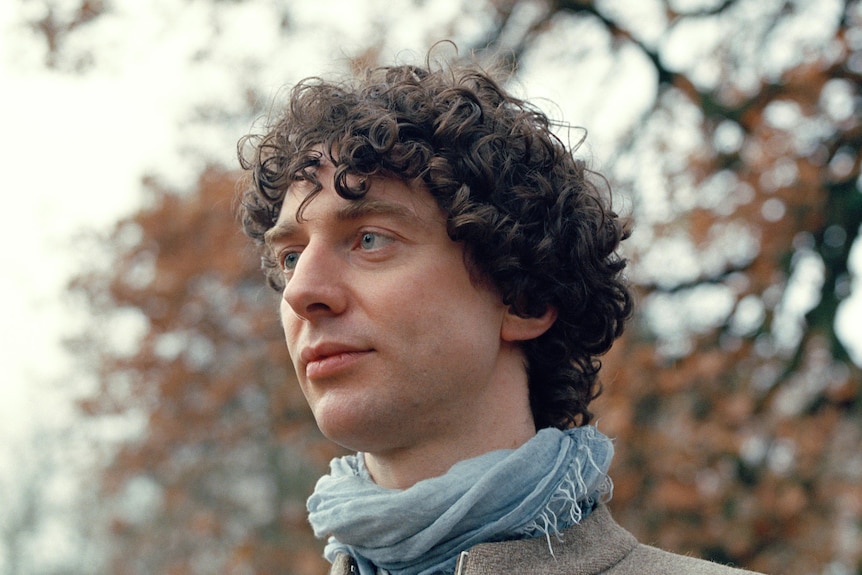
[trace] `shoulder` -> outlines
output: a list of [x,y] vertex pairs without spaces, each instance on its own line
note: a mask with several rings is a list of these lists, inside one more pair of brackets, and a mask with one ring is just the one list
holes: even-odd
[[530,539],[478,545],[468,551],[461,561],[459,575],[487,575],[509,573],[550,575],[754,575],[750,572],[691,557],[678,555],[638,543],[634,536],[615,522],[606,507],[600,506],[581,523],[566,530],[557,537]]
[[638,545],[636,549],[626,556],[622,561],[606,572],[609,575],[623,575],[627,574],[654,575],[686,574],[701,575],[757,575],[753,572],[693,557],[674,554],[652,547],[644,545]]

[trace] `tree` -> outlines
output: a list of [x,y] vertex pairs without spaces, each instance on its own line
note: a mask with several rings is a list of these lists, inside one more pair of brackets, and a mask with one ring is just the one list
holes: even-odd
[[[652,66],[655,98],[634,121],[609,162],[616,186],[632,191],[634,217],[641,229],[631,252],[644,315],[606,361],[609,384],[599,412],[621,448],[614,465],[617,488],[614,504],[625,523],[647,541],[768,572],[811,573],[829,567],[854,573],[862,563],[858,542],[860,517],[860,460],[852,445],[860,445],[860,372],[836,331],[836,312],[850,292],[848,259],[862,223],[860,184],[860,54],[857,40],[862,20],[861,3],[744,2],[732,1],[698,3],[705,7],[691,13],[666,2],[655,23],[614,2],[556,2],[535,18],[512,52],[527,63],[545,37],[563,38],[594,28],[619,65],[632,52]],[[688,58],[676,47],[695,32],[700,35]],[[519,3],[512,3],[502,20],[514,17]]]
[[[850,39],[859,34],[862,8],[858,2],[831,5],[784,2],[758,5],[763,20],[753,19],[754,3],[725,1],[692,15],[667,8],[664,42],[649,42],[644,31],[607,3],[558,3],[532,26],[545,35],[583,17],[603,29],[618,55],[632,46],[653,65],[657,85],[654,103],[629,132],[629,142],[618,149],[611,168],[616,183],[633,191],[635,220],[649,226],[632,252],[645,317],[607,361],[613,380],[604,399],[608,430],[618,438],[616,506],[625,523],[645,540],[770,572],[808,573],[831,567],[853,573],[860,567],[860,549],[847,541],[858,540],[860,515],[859,457],[850,446],[860,444],[860,373],[836,331],[836,312],[849,293],[848,258],[862,222],[862,197],[860,193],[859,46]],[[671,64],[674,36],[684,35],[686,26],[704,27],[707,18],[716,40],[690,63]],[[820,36],[801,24],[822,21]],[[528,56],[532,39],[526,35],[522,57]],[[649,180],[658,175],[661,188]]]
[[[79,473],[90,470],[81,456],[81,448],[88,448],[80,429],[68,429],[64,426],[53,428],[43,424],[31,427],[27,436],[16,442],[5,436],[0,455],[4,462],[4,473],[0,480],[0,498],[4,503],[0,521],[0,575],[29,575],[35,573],[47,575],[83,575],[100,571],[103,550],[97,541],[105,515],[93,502],[96,491],[83,482],[77,481]],[[76,517],[74,523],[67,520],[69,515]]]
[[[567,119],[593,118],[607,174],[629,205],[638,228],[627,249],[642,312],[605,362],[606,391],[596,409],[600,428],[617,438],[614,508],[619,519],[645,541],[770,573],[857,572],[862,568],[862,483],[860,371],[836,327],[836,316],[854,288],[849,259],[862,225],[860,94],[862,67],[862,2],[773,0],[556,1],[498,0],[454,11],[445,34],[493,59],[503,53],[513,67],[513,83],[556,90]],[[146,423],[139,438],[122,449],[104,477],[112,493],[148,493],[154,503],[143,516],[116,520],[117,573],[278,572],[287,564],[299,574],[321,568],[304,525],[302,500],[332,449],[317,436],[289,373],[271,298],[263,290],[252,256],[229,216],[234,175],[211,167],[191,190],[175,194],[150,183],[151,206],[117,228],[110,241],[113,265],[99,274],[83,273],[74,288],[86,294],[97,318],[122,310],[146,318],[137,350],[120,354],[100,339],[111,332],[96,322],[80,348],[94,353],[104,389],[86,406],[90,414],[142,412]],[[396,10],[373,12],[379,26],[355,42],[354,62],[387,58]],[[300,11],[286,8],[278,25],[290,30]]]
[[[287,564],[292,573],[317,573],[321,558],[306,529],[304,501],[319,470],[335,451],[316,433],[290,367],[277,316],[277,297],[262,285],[256,259],[232,215],[234,177],[215,168],[203,173],[196,193],[179,195],[156,189],[151,207],[118,224],[109,241],[117,250],[117,257],[103,275],[83,275],[72,288],[87,297],[96,316],[104,319],[77,343],[80,357],[90,352],[101,373],[102,390],[82,407],[90,414],[142,411],[146,421],[144,433],[121,448],[103,477],[105,492],[114,497],[118,512],[112,524],[112,547],[116,553],[112,573],[281,573]],[[111,320],[120,310],[142,315],[143,333],[130,355],[111,346]]]

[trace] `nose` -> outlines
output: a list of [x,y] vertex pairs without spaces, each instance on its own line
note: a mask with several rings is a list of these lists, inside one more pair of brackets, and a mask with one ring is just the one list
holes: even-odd
[[296,316],[303,320],[310,321],[324,317],[337,315],[343,312],[346,306],[346,294],[344,288],[343,268],[344,262],[340,260],[330,247],[320,243],[311,243],[303,250],[290,277],[287,279],[283,293],[283,299]]

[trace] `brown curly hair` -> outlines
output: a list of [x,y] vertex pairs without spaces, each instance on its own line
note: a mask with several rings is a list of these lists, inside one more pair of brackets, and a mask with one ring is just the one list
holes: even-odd
[[420,179],[447,215],[447,233],[453,241],[464,243],[468,266],[478,279],[489,280],[512,311],[524,317],[539,317],[550,307],[557,309],[557,320],[543,336],[523,343],[528,369],[531,407],[537,428],[585,425],[593,416],[587,406],[601,392],[599,358],[621,333],[632,310],[632,297],[622,273],[626,261],[616,253],[620,242],[629,235],[627,224],[610,209],[610,194],[604,179],[586,169],[552,131],[548,117],[529,103],[507,93],[490,75],[473,66],[425,67],[405,66],[379,67],[341,84],[312,77],[294,87],[283,115],[262,135],[248,135],[239,141],[239,161],[248,174],[240,191],[240,214],[245,232],[261,247],[268,281],[275,289],[283,289],[283,278],[263,242],[264,233],[275,224],[287,187],[296,180],[311,180],[320,191],[313,170],[323,149],[336,168],[335,190],[346,199],[357,199],[366,192],[364,182],[374,174],[409,181]]

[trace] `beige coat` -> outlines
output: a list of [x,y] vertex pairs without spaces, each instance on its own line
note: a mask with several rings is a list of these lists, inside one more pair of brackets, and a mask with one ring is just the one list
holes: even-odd
[[[566,530],[561,534],[562,541],[552,538],[553,556],[549,551],[547,539],[543,538],[480,544],[461,554],[455,575],[697,575],[754,575],[749,572],[694,558],[670,553],[638,543],[635,537],[614,521],[606,507],[600,506],[581,523]],[[347,575],[358,573],[347,555],[339,555],[332,567],[330,575]]]

